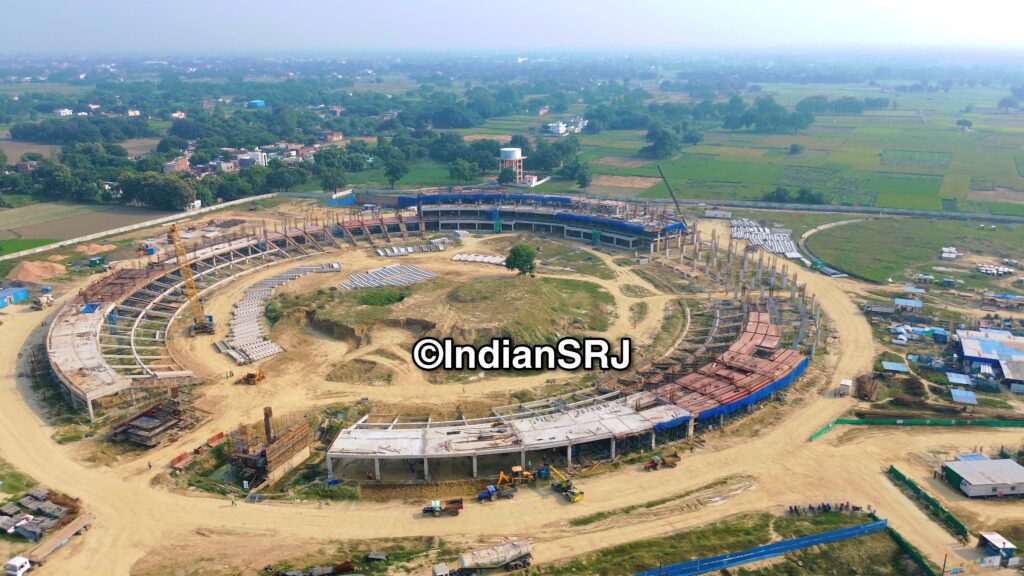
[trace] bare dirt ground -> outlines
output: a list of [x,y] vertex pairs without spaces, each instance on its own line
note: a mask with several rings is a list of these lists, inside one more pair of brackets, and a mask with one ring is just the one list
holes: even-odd
[[635,159],[627,159],[619,157],[614,157],[610,156],[608,157],[604,157],[593,160],[594,164],[622,167],[638,167],[651,163],[647,160]]
[[969,190],[968,195],[968,200],[981,201],[993,201],[1015,203],[1024,203],[1024,191],[1016,189],[1003,187],[997,187],[993,190]]
[[[883,474],[884,467],[932,450],[961,451],[977,446],[1016,445],[1021,441],[1020,431],[995,430],[892,429],[845,439],[841,428],[813,444],[806,441],[809,435],[850,408],[855,401],[823,393],[842,379],[870,369],[874,347],[870,328],[844,290],[855,285],[800,270],[798,274],[840,333],[840,340],[830,348],[835,368],[827,385],[790,411],[781,422],[750,438],[717,450],[713,446],[684,456],[680,466],[652,474],[633,469],[580,480],[586,499],[570,505],[548,489],[524,490],[514,501],[471,508],[457,518],[423,518],[415,506],[402,502],[348,502],[320,508],[313,504],[241,504],[235,508],[222,498],[181,496],[151,485],[165,461],[213,433],[257,416],[258,407],[270,403],[281,412],[309,407],[319,386],[300,387],[286,381],[270,362],[270,382],[246,389],[221,382],[208,387],[207,394],[220,401],[209,421],[174,444],[151,451],[146,457],[158,468],[150,471],[142,458],[112,468],[91,466],[79,461],[74,447],[55,444],[26,378],[18,376],[20,343],[38,343],[42,335],[41,320],[54,313],[17,307],[0,312],[6,346],[0,348],[0,405],[5,406],[0,424],[0,457],[46,485],[82,499],[97,519],[92,530],[57,553],[39,574],[138,574],[156,569],[147,558],[168,558],[182,567],[214,556],[226,566],[245,567],[268,562],[270,542],[281,558],[303,553],[311,542],[409,536],[441,536],[459,546],[472,546],[506,535],[535,536],[537,562],[563,560],[587,551],[706,524],[735,513],[785,509],[787,505],[826,501],[847,501],[872,507],[933,561],[961,552],[953,538],[900,492]],[[573,529],[564,524],[571,518],[672,496],[728,476],[750,477],[750,487],[707,505],[676,509],[652,523],[639,514],[616,517],[615,521]],[[184,346],[191,366],[214,373],[224,369],[223,361],[200,339]],[[246,284],[276,271],[266,270],[234,283],[209,299],[214,311],[221,319]],[[423,386],[399,385],[350,392],[407,401],[423,396]],[[1020,519],[1019,507],[987,505],[980,509],[987,524]],[[321,258],[340,260],[348,271],[369,265],[370,257],[350,250]],[[907,464],[909,475],[925,484],[930,474],[925,465]],[[630,272],[615,267],[621,282],[649,286]],[[636,334],[619,319],[609,330],[616,334]],[[257,555],[239,541],[268,543]],[[430,396],[444,394],[444,387],[434,386]],[[935,488],[941,498],[955,498]],[[501,386],[496,378],[487,387]]]
[[597,186],[645,189],[661,181],[657,178],[626,176],[600,175],[593,178],[593,184]]

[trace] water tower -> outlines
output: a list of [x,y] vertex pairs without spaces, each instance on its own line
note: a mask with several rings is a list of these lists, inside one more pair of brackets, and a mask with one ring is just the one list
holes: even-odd
[[522,155],[522,150],[519,148],[500,148],[500,154],[498,158],[499,162],[499,171],[507,168],[513,170],[515,177],[515,182],[519,183],[523,181],[523,163],[526,157]]

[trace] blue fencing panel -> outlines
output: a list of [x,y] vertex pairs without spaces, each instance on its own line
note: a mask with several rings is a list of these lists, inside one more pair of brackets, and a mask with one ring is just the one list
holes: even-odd
[[682,222],[678,222],[676,223],[670,224],[662,228],[661,232],[666,233],[671,231],[680,230],[684,232],[687,230],[686,224]]
[[397,206],[400,208],[405,208],[417,206],[419,198],[413,197],[405,197],[401,196],[397,198]]
[[690,420],[690,416],[683,416],[666,421],[658,423],[653,428],[654,432],[660,432],[664,430],[671,429],[686,423]]
[[817,545],[824,544],[881,531],[887,529],[887,520],[880,520],[871,523],[773,543],[738,552],[691,561],[637,573],[636,576],[694,576],[779,556],[788,552]]
[[643,226],[612,219],[593,216],[559,212],[555,214],[555,219],[581,223],[588,225],[597,225],[624,230],[635,233],[644,233]]

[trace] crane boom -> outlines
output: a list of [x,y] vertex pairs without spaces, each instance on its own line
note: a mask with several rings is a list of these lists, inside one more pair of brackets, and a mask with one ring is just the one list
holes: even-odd
[[206,314],[199,296],[186,250],[176,225],[172,224],[169,235],[175,250],[177,263],[184,285],[185,292],[194,320],[192,333],[212,333],[214,328],[211,320]]
[[661,168],[660,165],[656,165],[659,173],[674,203],[676,210],[676,215],[683,224],[686,224],[682,209],[680,204]]

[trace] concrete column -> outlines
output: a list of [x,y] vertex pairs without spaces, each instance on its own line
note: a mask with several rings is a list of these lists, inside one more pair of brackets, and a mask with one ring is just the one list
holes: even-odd
[[374,458],[374,471],[375,477],[374,475],[375,480],[380,481],[381,477],[380,466],[380,458]]
[[327,474],[327,479],[332,481],[333,477],[333,461],[332,457],[328,455],[326,458]]
[[687,424],[687,437],[691,437],[694,435],[695,431],[695,420],[691,417]]
[[721,414],[719,417],[719,425],[720,427],[724,426],[724,414]]
[[428,457],[424,457],[423,459],[424,473],[424,477],[426,481],[430,481]]
[[613,461],[616,455],[616,441],[614,437],[610,439],[610,448],[611,458]]
[[566,448],[567,462],[567,468],[570,464],[571,466],[572,458],[572,445],[568,444]]
[[472,476],[473,478],[477,478],[478,474],[478,460],[477,455],[474,454],[472,457]]
[[525,471],[526,465],[526,452],[527,451],[523,450],[520,453],[520,464],[524,469]]
[[653,430],[651,433],[651,438],[650,447],[652,451],[656,449],[656,436]]

